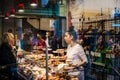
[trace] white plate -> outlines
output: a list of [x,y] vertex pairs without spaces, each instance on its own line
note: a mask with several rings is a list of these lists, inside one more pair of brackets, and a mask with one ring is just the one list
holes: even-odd
[[[49,48],[48,47],[48,51],[51,51],[53,49]],[[46,49],[47,48],[43,48],[44,52]]]

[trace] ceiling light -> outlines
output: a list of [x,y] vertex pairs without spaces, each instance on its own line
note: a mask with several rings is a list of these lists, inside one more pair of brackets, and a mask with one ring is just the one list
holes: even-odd
[[19,9],[18,12],[24,12],[24,4],[23,3],[19,3],[18,6]]
[[4,15],[4,19],[9,19],[9,13],[7,11]]
[[15,16],[15,9],[13,7],[10,11],[10,16],[13,17]]
[[35,7],[37,6],[37,0],[30,0],[30,6]]

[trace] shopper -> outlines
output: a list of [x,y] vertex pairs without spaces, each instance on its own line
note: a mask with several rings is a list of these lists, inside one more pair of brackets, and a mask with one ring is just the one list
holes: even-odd
[[[16,75],[13,75],[13,73],[17,74],[14,72],[17,72],[12,70],[15,70],[17,66],[16,61],[16,56],[13,45],[14,45],[14,37],[12,33],[7,32],[3,34],[3,39],[1,40],[3,40],[1,45],[0,48],[0,65],[2,68],[0,70],[0,75],[3,75],[9,78],[9,80],[13,80],[14,78],[12,77]],[[0,79],[1,80],[1,76]],[[3,66],[5,67],[2,67]]]
[[[87,59],[87,58],[83,49],[83,47],[76,42],[76,38],[75,37],[77,36],[74,36],[74,32],[67,31],[65,34],[65,37],[64,38],[66,43],[68,44],[66,58],[66,62],[68,60],[72,61],[70,63],[72,64],[70,65],[74,67],[71,69],[76,69],[80,71],[78,75],[77,74],[78,80],[84,80],[84,67],[83,66],[88,62]],[[73,73],[74,75],[74,72]]]
[[42,36],[42,35],[38,33],[37,36],[37,42],[38,40],[37,46],[38,46],[40,51],[43,51],[46,45],[45,41]]
[[22,40],[21,41],[21,49],[22,49],[26,51],[31,52],[32,50],[32,42],[30,38],[30,34],[25,33]]

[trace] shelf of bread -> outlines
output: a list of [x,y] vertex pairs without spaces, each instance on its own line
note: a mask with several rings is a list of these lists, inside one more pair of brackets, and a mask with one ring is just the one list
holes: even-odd
[[[23,72],[20,74],[25,73],[23,74],[28,74],[30,72],[32,73],[29,75],[32,75],[34,79],[35,80],[47,80],[45,79],[46,77],[46,54],[44,53],[39,53],[41,54],[37,53],[31,53],[32,52],[23,55],[25,56],[22,58],[21,57],[21,62],[18,66],[19,72]],[[65,70],[63,68],[65,67],[63,66],[69,65],[65,63],[65,58],[60,56],[55,56],[52,54],[48,54],[48,77],[49,75],[48,79],[51,80],[60,80],[60,76],[61,74],[59,73],[63,72],[60,70]]]

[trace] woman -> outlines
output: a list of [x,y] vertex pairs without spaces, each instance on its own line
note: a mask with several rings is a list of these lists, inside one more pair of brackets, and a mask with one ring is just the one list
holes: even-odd
[[7,74],[10,79],[11,80],[14,78],[12,76],[14,75],[12,75],[13,71],[11,71],[17,67],[16,62],[16,53],[15,55],[13,44],[14,46],[14,37],[12,33],[7,32],[3,34],[3,39],[1,40],[3,40],[1,45],[0,48],[0,66],[5,66],[0,72],[2,74]]
[[65,61],[72,61],[70,62],[72,67],[74,67],[71,69],[77,69],[81,70],[77,77],[78,77],[78,80],[84,80],[84,72],[83,65],[84,65],[88,62],[87,59],[87,58],[83,49],[82,46],[80,46],[77,42],[76,44],[76,39],[73,32],[68,31],[65,33],[65,37],[64,38],[66,43],[68,44],[66,58],[67,60]]
[[44,49],[46,45],[45,41],[42,37],[41,34],[37,34],[37,42],[38,40],[37,45],[38,46],[40,51],[44,51],[42,50]]
[[21,40],[21,49],[25,50],[26,51],[31,52],[32,50],[32,41],[30,39],[30,34],[26,34],[26,32],[23,37],[23,40]]

